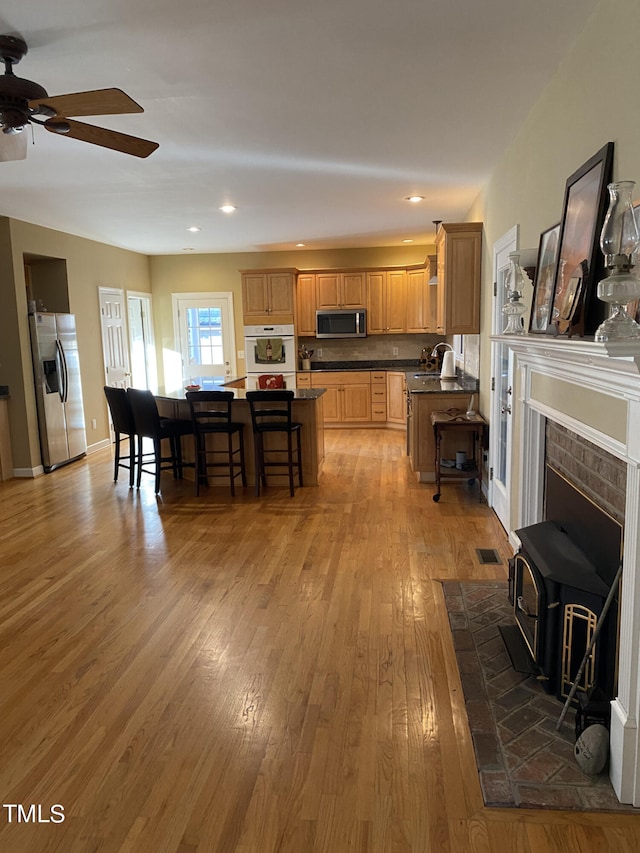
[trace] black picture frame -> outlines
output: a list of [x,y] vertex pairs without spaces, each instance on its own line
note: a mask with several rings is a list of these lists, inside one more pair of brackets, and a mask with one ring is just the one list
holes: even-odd
[[594,294],[598,279],[604,275],[604,259],[599,246],[600,234],[608,206],[607,184],[612,180],[614,142],[609,142],[587,161],[567,179],[562,214],[552,307],[548,333],[571,336],[575,333],[582,336],[593,334],[604,316],[605,308],[603,303],[597,304]]
[[560,229],[562,223],[558,222],[541,233],[539,242],[537,262],[533,285],[533,293],[529,327],[529,333],[548,333],[554,293],[556,268],[558,257]]

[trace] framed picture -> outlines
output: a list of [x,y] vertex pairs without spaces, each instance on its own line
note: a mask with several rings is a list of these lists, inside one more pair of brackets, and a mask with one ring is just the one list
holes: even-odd
[[595,299],[595,290],[598,280],[604,274],[604,260],[599,245],[600,234],[608,206],[607,184],[611,181],[614,143],[609,142],[567,179],[559,239],[559,250],[555,273],[555,282],[550,321],[548,331],[557,335],[592,334],[603,317],[605,307],[603,303],[598,306]]
[[542,232],[539,243],[537,263],[533,286],[533,295],[529,329],[530,333],[546,333],[550,324],[559,242],[560,222]]

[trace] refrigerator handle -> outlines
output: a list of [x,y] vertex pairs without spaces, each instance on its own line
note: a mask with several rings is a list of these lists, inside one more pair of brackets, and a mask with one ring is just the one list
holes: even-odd
[[61,381],[60,386],[60,396],[63,403],[67,403],[68,393],[68,383],[67,366],[63,347],[59,340],[56,338],[56,345],[60,370]]

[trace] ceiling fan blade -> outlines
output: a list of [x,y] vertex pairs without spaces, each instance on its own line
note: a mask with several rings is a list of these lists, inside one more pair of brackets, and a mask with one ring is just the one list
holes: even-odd
[[27,133],[23,132],[18,134],[7,134],[0,131],[0,162],[6,162],[26,159],[27,151]]
[[39,107],[44,107],[54,111],[57,116],[91,116],[115,114],[140,113],[144,111],[142,107],[119,88],[109,88],[42,98],[29,101],[29,108],[37,112]]
[[146,158],[159,147],[158,143],[132,136],[126,134],[68,119],[51,118],[44,122],[44,126],[48,131],[138,157]]

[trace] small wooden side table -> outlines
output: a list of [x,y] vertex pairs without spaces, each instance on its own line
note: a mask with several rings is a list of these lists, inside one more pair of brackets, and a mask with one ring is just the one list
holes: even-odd
[[[487,421],[479,414],[467,415],[463,410],[452,408],[445,411],[434,411],[431,415],[431,420],[434,432],[435,448],[436,493],[432,496],[435,502],[439,501],[441,494],[441,476],[459,479],[466,478],[470,486],[478,479],[480,490],[480,501],[482,497],[482,444]],[[442,433],[448,430],[453,430],[473,433],[473,458],[467,462],[462,470],[442,466],[440,452]]]

